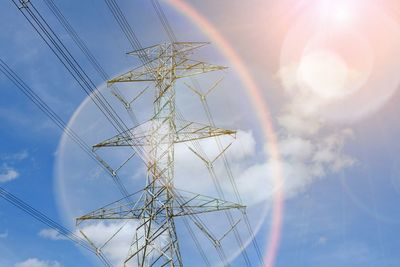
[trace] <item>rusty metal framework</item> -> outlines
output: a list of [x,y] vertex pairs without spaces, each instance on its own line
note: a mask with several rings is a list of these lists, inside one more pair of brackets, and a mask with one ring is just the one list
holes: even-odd
[[[226,211],[233,209],[243,210],[245,207],[241,204],[229,202],[223,199],[219,199],[177,189],[174,185],[174,146],[178,143],[192,142],[197,140],[226,135],[235,137],[236,132],[209,125],[187,121],[177,117],[175,101],[175,84],[178,79],[225,69],[222,67],[191,59],[190,55],[197,49],[208,43],[186,42],[173,42],[153,46],[128,53],[129,55],[144,56],[149,59],[150,64],[144,65],[108,81],[108,85],[112,86],[117,83],[130,83],[151,82],[155,84],[156,91],[153,106],[153,115],[148,121],[93,146],[93,150],[109,147],[131,147],[141,157],[147,168],[147,182],[145,188],[134,194],[125,196],[124,198],[77,218],[77,223],[94,220],[135,220],[138,224],[130,247],[123,266],[184,266],[175,225],[175,219],[179,217],[185,217],[193,221],[196,226],[213,242],[216,247],[220,246],[218,239],[211,234],[198,216],[203,213]],[[112,173],[116,173],[105,161],[101,160],[102,164]],[[231,221],[231,228],[226,234],[230,233],[239,223]],[[197,156],[206,161],[200,154],[192,150]],[[126,107],[128,102],[119,97]],[[225,148],[219,156],[225,153]]]

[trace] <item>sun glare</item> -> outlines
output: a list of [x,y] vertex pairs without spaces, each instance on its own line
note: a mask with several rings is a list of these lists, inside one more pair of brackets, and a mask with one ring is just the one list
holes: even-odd
[[343,23],[350,21],[353,14],[349,4],[343,3],[336,3],[338,4],[333,4],[332,17],[333,15],[334,20],[338,22]]
[[298,69],[297,78],[300,86],[309,90],[324,98],[336,98],[341,97],[347,94],[346,85],[349,74],[349,70],[347,65],[343,58],[334,52],[327,50],[317,50],[303,56]]
[[329,0],[324,0],[322,0],[317,8],[318,12],[317,10],[319,16],[322,21],[326,21],[327,18],[331,23],[339,25],[350,23],[355,17],[357,13],[357,6],[355,1],[349,0],[337,0],[333,1]]

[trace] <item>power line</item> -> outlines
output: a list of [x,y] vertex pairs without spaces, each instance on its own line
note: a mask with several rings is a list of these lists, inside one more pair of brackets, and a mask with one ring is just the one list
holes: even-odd
[[69,240],[84,248],[97,256],[106,267],[112,267],[111,263],[108,260],[103,254],[103,253],[92,246],[86,241],[82,238],[78,236],[73,232],[61,225],[31,206],[3,188],[4,187],[0,187],[0,197],[7,201],[19,209],[23,211],[40,222],[44,224],[57,232]]
[[[20,11],[29,23],[39,35],[75,80],[81,88],[91,99],[118,133],[128,138],[130,130],[125,123],[115,111],[101,92],[96,90],[96,87],[94,83],[81,66],[69,51],[58,36],[35,7],[32,2],[28,2],[20,0],[21,7],[17,4],[16,0],[11,0]],[[140,148],[136,148],[132,147],[144,162],[147,162],[146,153]],[[124,191],[124,195],[128,195],[128,193]],[[103,163],[105,162],[97,158]]]
[[162,24],[166,33],[167,33],[169,39],[173,42],[177,42],[177,38],[166,16],[160,4],[157,0],[151,0],[152,5],[156,12],[158,17],[159,17],[160,21]]
[[94,83],[80,65],[46,21],[31,2],[20,0],[21,7],[15,0],[11,0],[42,39],[48,46],[63,65],[76,81],[84,92],[88,95],[107,119],[119,133],[126,131],[128,128],[101,92],[97,91]]
[[46,104],[44,100],[31,89],[0,57],[0,71],[31,101],[42,111],[45,115],[73,141],[93,160],[108,173],[111,175],[119,190],[124,194],[128,194],[126,189],[120,181],[120,179],[117,174],[114,174],[102,164],[99,161],[98,156],[94,153],[90,147],[74,130],[70,128],[64,120],[59,117],[55,111]]
[[[89,62],[102,79],[103,81],[107,82],[110,77],[99,62],[95,56],[90,50],[86,44],[76,31],[68,21],[68,20],[54,2],[53,0],[44,0],[46,5],[62,26],[73,41],[82,52],[88,60]],[[130,110],[130,115],[132,115],[132,119],[135,124],[138,124],[138,120],[132,111],[129,105],[127,105],[128,102],[117,87],[116,85],[111,86],[112,92],[117,98],[125,103],[125,107]]]

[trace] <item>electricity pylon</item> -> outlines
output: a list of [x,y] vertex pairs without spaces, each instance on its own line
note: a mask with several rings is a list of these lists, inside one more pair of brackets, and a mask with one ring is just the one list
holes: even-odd
[[197,216],[202,213],[245,208],[241,205],[223,200],[183,191],[174,187],[174,144],[225,135],[235,136],[236,132],[198,123],[183,120],[176,117],[175,94],[175,83],[177,79],[225,69],[221,66],[213,65],[188,58],[194,51],[208,43],[180,42],[162,44],[142,49],[130,53],[147,59],[149,63],[108,81],[109,86],[120,83],[154,82],[156,90],[153,116],[149,121],[93,146],[94,149],[109,147],[132,147],[147,165],[147,184],[144,189],[132,195],[126,196],[122,199],[78,218],[77,223],[89,220],[135,220],[138,224],[127,256],[124,262],[124,266],[183,266],[175,224],[175,217],[187,216],[215,243],[219,242],[207,230]]

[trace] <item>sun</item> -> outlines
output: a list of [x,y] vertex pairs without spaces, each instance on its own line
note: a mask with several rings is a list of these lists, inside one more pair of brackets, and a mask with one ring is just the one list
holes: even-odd
[[359,5],[356,0],[321,0],[317,5],[316,12],[317,10],[317,15],[321,21],[329,20],[330,25],[343,26],[350,24],[354,21],[357,16],[358,12],[362,6]]
[[353,11],[348,3],[337,3],[333,5],[332,16],[335,21],[341,23],[345,23],[351,21],[351,20],[354,16],[354,12]]

